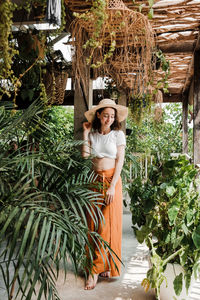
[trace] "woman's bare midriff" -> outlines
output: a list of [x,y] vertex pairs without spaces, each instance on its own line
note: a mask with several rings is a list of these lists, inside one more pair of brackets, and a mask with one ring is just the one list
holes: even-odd
[[115,163],[116,163],[115,159],[105,157],[103,158],[94,158],[92,159],[93,163],[93,167],[95,171],[99,171],[106,170],[110,169],[115,168]]

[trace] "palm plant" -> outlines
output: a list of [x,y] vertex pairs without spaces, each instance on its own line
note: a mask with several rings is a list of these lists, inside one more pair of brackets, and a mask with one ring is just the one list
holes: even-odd
[[[64,141],[57,144],[53,143],[45,144],[45,135],[48,131],[48,125],[43,122],[44,109],[40,103],[36,102],[23,112],[12,117],[8,117],[4,107],[0,109],[0,240],[0,273],[9,299],[32,299],[34,292],[39,300],[43,296],[47,299],[60,299],[56,287],[56,279],[58,278],[60,269],[63,268],[66,276],[69,266],[74,268],[75,273],[88,267],[88,260],[92,259],[93,249],[89,242],[89,234],[97,246],[104,251],[106,247],[113,258],[113,252],[97,233],[88,231],[86,217],[86,213],[90,213],[96,225],[104,219],[98,206],[102,194],[92,191],[91,187],[95,181],[95,176],[91,171],[90,161],[82,158],[77,147],[82,143]],[[33,137],[37,129],[37,135],[43,136],[39,150],[32,145]],[[13,137],[19,147],[10,153],[8,146]],[[21,144],[25,139],[26,147],[22,149]],[[88,251],[86,256],[86,243],[88,247]],[[96,207],[97,213],[93,213]],[[31,143],[29,138],[31,133]]]

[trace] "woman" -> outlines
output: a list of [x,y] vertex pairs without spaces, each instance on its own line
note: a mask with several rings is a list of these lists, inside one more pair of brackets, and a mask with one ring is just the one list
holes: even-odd
[[[105,224],[99,223],[98,232],[105,241],[108,242],[112,250],[121,258],[122,221],[122,185],[120,175],[124,162],[125,148],[126,142],[124,133],[120,129],[120,122],[124,120],[128,115],[128,111],[127,107],[121,105],[117,105],[112,99],[102,99],[98,105],[85,113],[85,115],[88,121],[83,123],[83,139],[85,142],[83,146],[83,157],[87,157],[91,155],[93,163],[94,169],[98,176],[98,180],[103,183],[103,187],[107,187],[103,193],[104,197],[104,205],[100,206],[105,219]],[[114,263],[108,252],[107,257],[102,249],[101,253],[95,248],[95,256],[93,262],[92,272],[88,277],[85,287],[86,290],[93,289],[96,285],[99,275],[103,277],[108,277],[119,276],[121,267],[120,261],[116,258]],[[87,219],[90,231],[94,231],[95,227],[91,217],[89,215]]]

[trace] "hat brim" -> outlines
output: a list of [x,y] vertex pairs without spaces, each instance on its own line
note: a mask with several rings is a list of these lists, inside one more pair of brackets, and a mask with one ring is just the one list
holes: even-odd
[[88,121],[89,123],[90,121],[91,124],[94,119],[96,111],[102,108],[110,107],[115,109],[117,110],[117,114],[119,122],[121,122],[127,118],[128,114],[128,108],[122,105],[114,104],[116,105],[108,104],[101,104],[92,108],[84,113],[85,116]]

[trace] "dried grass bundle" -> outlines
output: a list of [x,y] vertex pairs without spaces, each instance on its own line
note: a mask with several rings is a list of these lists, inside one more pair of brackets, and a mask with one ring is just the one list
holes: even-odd
[[68,74],[66,70],[59,70],[54,67],[53,68],[53,64],[51,64],[50,68],[47,68],[45,73],[43,77],[43,81],[45,85],[47,95],[49,104],[62,104],[64,100],[65,93],[68,76]]
[[105,13],[105,19],[98,31],[98,15],[91,10],[82,17],[77,17],[71,26],[72,38],[74,49],[73,67],[75,74],[75,78],[79,81],[81,80],[85,87],[85,76],[84,69],[87,62],[93,69],[93,73],[94,77],[103,76],[112,77],[118,87],[127,90],[132,93],[144,93],[152,73],[152,53],[155,44],[153,31],[147,17],[140,13],[128,9],[121,0],[106,0]]

